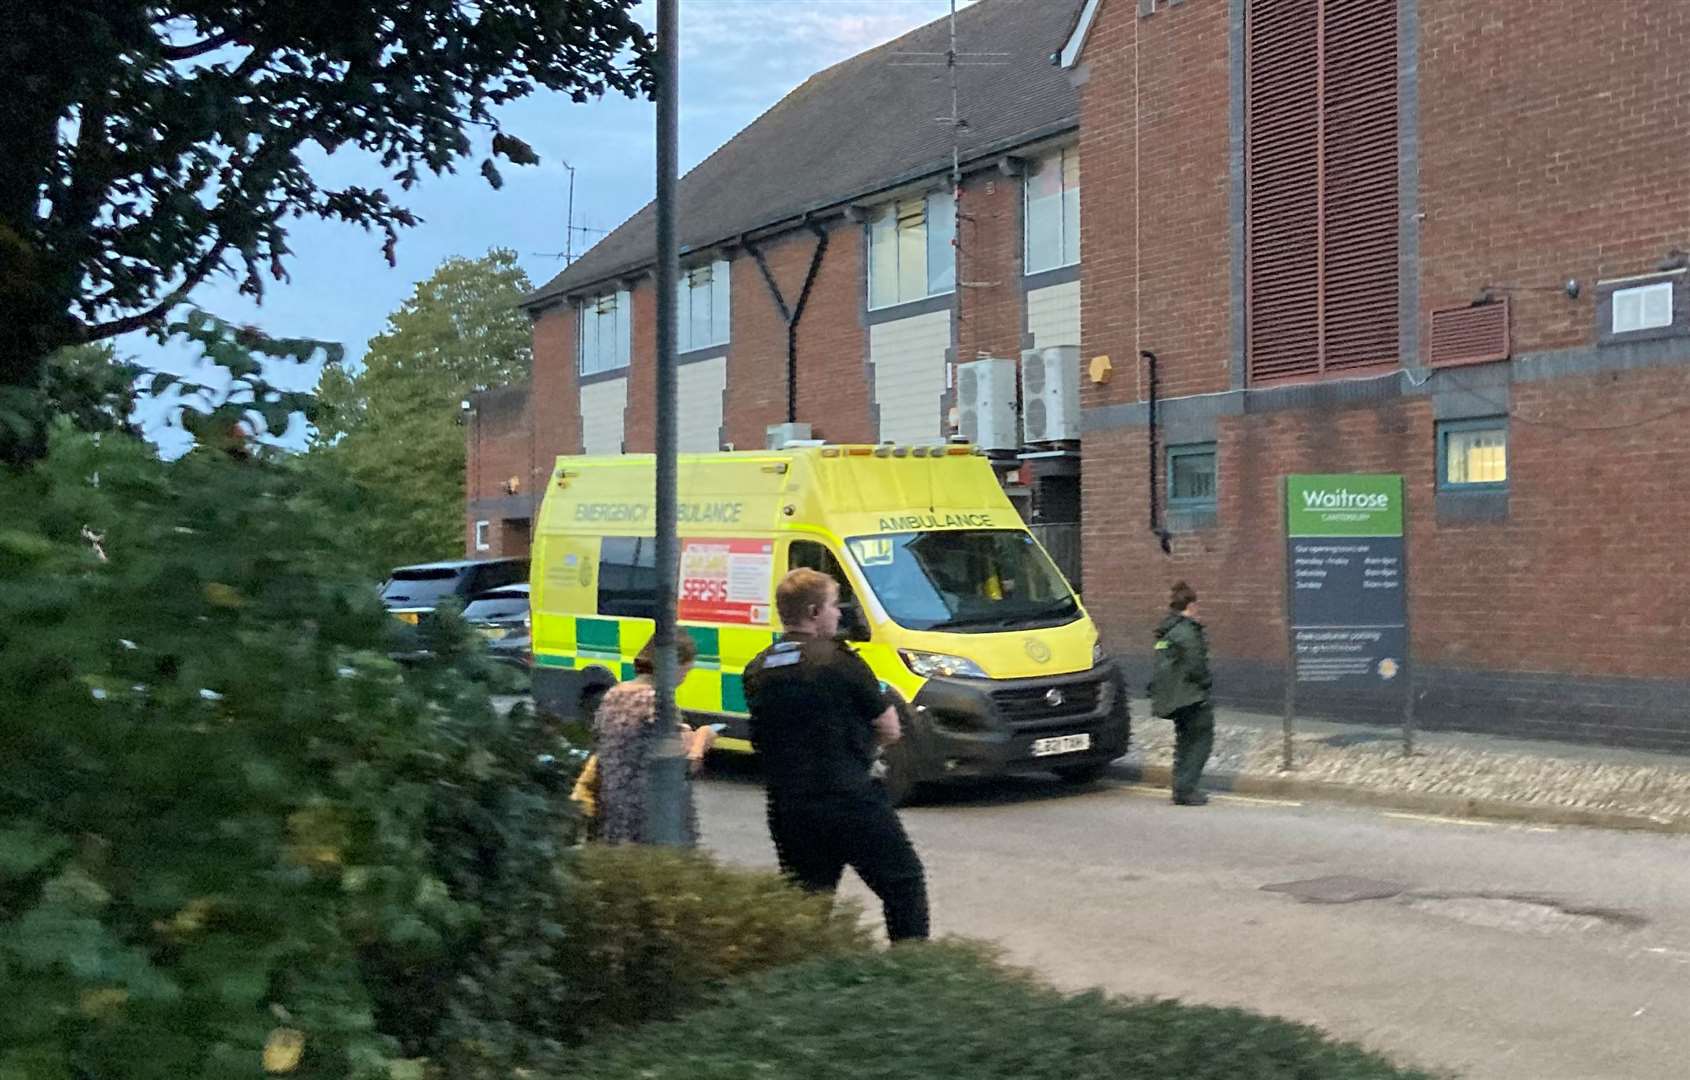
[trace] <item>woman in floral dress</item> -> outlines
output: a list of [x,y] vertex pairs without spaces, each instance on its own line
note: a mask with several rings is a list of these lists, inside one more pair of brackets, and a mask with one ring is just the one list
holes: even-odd
[[[655,665],[654,644],[648,643],[634,659],[635,678],[609,689],[599,705],[594,722],[599,773],[597,839],[606,843],[648,843],[647,802],[650,780],[650,762],[660,737],[656,723],[656,692],[653,679]],[[707,726],[695,730],[683,722],[680,727],[690,764],[686,785],[686,846],[696,846],[698,832],[696,811],[691,779],[700,770],[704,755],[715,739],[715,731]],[[691,636],[683,633],[677,637],[677,687],[686,679],[697,653]]]

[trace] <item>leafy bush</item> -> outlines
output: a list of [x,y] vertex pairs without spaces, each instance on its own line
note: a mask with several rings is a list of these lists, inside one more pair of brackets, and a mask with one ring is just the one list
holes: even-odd
[[134,438],[58,434],[47,459],[28,472],[0,474],[0,931],[0,1078],[260,1076],[265,1066],[303,1077],[388,1076],[395,1060],[443,1054],[455,1038],[497,1034],[472,991],[490,950],[511,939],[556,937],[557,857],[573,836],[564,775],[551,780],[533,766],[550,737],[524,709],[499,718],[468,671],[479,661],[473,650],[444,648],[439,662],[404,670],[388,658],[393,624],[344,543],[342,524],[358,511],[340,485],[293,462],[202,449],[167,464]]
[[1401,1069],[1354,1045],[1332,1041],[1308,1027],[1235,1009],[1186,1006],[1172,1001],[1115,1001],[1097,992],[1066,996],[1025,975],[999,966],[979,947],[947,943],[898,946],[886,953],[846,956],[789,968],[731,989],[712,1006],[675,1021],[594,1040],[560,1062],[556,1076],[585,1080],[740,1080],[746,1076],[803,1077],[807,1080],[929,1080],[936,1076],[980,1080],[1431,1080],[1427,1073]]
[[[479,981],[486,988],[508,988],[501,1001],[482,1012],[506,1018],[528,1039],[522,1064],[538,1065],[595,1030],[663,1019],[708,1001],[737,977],[795,962],[867,949],[869,939],[856,904],[803,894],[773,873],[727,868],[699,853],[647,847],[587,845],[565,860],[568,883],[556,916],[559,932],[544,944],[544,960],[537,959],[534,944],[511,940],[497,953],[502,963]],[[465,1053],[451,1060],[450,1076],[495,1075],[494,1062],[472,1062]],[[537,962],[552,974],[549,986],[532,972]],[[472,1049],[471,1040],[460,1040],[460,1048]]]

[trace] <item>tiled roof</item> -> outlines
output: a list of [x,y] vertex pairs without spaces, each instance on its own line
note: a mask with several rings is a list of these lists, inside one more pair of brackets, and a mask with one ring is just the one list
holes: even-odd
[[[941,19],[813,75],[681,179],[679,226],[681,251],[707,247],[742,234],[947,170],[953,148],[950,126],[936,121],[950,112],[950,92],[942,55],[949,46],[948,19]],[[1051,62],[1071,32],[1081,0],[982,0],[957,15],[958,76],[963,160],[974,159],[1077,126],[1079,97],[1068,72]],[[526,299],[531,306],[650,265],[655,249],[655,205],[649,204]]]

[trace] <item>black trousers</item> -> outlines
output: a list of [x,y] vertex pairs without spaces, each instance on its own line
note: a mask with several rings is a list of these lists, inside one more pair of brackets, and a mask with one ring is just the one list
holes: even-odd
[[771,798],[768,806],[770,831],[783,872],[802,888],[812,892],[835,892],[846,866],[850,866],[882,902],[888,937],[893,941],[928,938],[929,912],[923,867],[894,809],[882,800],[867,799],[844,801]]
[[1176,732],[1172,782],[1173,795],[1177,798],[1197,795],[1200,778],[1212,750],[1214,735],[1214,715],[1212,705],[1206,701],[1174,710],[1169,717],[1174,723]]

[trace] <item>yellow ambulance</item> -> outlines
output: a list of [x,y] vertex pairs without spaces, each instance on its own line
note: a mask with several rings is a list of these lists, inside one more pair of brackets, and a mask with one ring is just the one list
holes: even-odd
[[[888,789],[901,802],[925,781],[990,775],[1013,769],[1047,769],[1074,781],[1091,781],[1128,748],[1129,718],[1121,670],[1100,648],[1097,630],[1071,587],[1022,522],[983,456],[967,445],[897,446],[801,445],[780,450],[680,455],[678,622],[697,644],[698,662],[679,691],[679,706],[693,721],[726,723],[717,749],[749,752],[742,674],[748,662],[781,632],[772,594],[780,578],[793,567],[820,569],[840,582],[843,633],[902,705],[905,738],[886,752]],[[531,602],[534,691],[538,707],[559,716],[585,718],[611,684],[633,677],[632,659],[653,633],[657,587],[654,532],[654,458],[649,455],[558,458],[547,484],[532,553]]]

